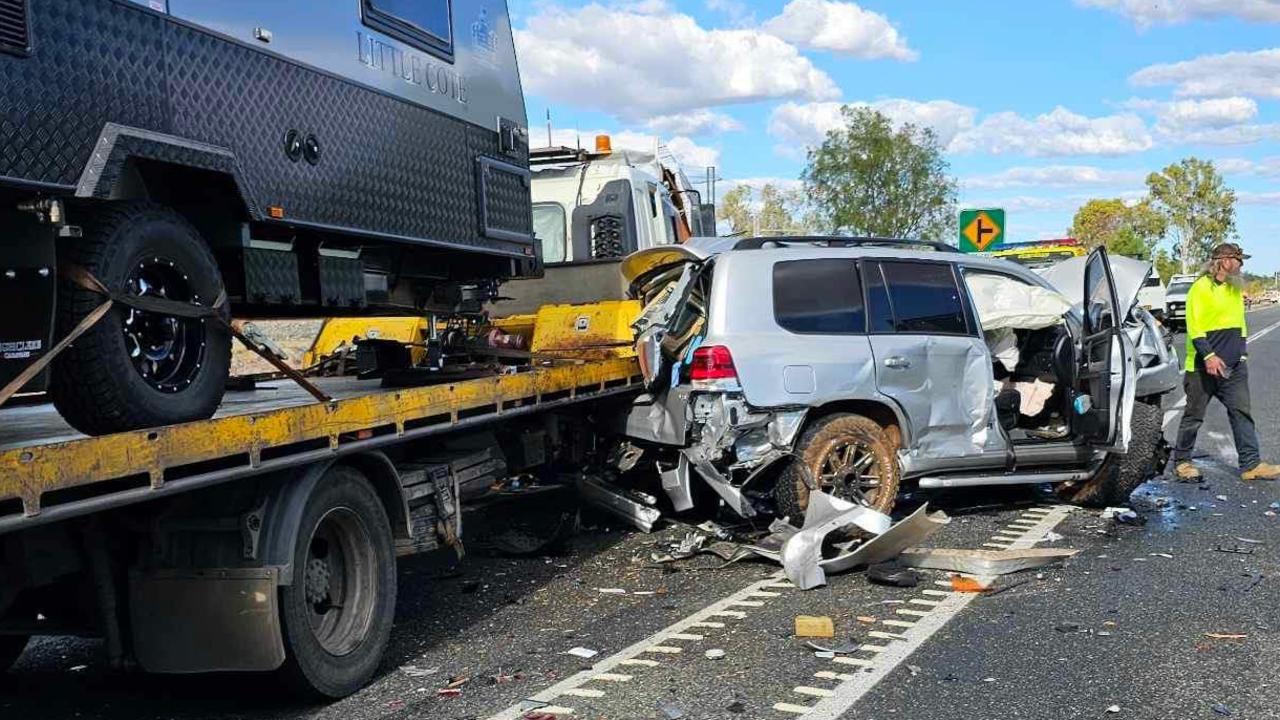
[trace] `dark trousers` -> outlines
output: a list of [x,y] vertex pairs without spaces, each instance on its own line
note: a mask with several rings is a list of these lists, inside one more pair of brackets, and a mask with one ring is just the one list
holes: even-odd
[[1173,456],[1175,461],[1190,459],[1210,398],[1217,398],[1226,407],[1241,470],[1246,471],[1252,469],[1260,463],[1259,444],[1251,411],[1247,361],[1240,361],[1233,369],[1230,378],[1224,379],[1210,375],[1200,366],[1196,372],[1187,372],[1184,377],[1184,387],[1187,399],[1185,411],[1180,424]]

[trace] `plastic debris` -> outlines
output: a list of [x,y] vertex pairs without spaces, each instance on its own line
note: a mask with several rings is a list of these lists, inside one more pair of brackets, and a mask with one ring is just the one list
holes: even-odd
[[1120,713],[1122,708],[1118,705],[1112,705],[1107,708],[1105,712],[1112,714]]
[[596,588],[599,593],[604,594],[626,594],[627,590],[620,588]]
[[581,658],[586,659],[592,658],[598,654],[598,651],[582,647],[574,647],[564,653],[570,655]]
[[1049,531],[1044,537],[1044,542],[1048,542],[1050,543],[1059,541],[1064,539],[1064,536],[1055,532]]
[[670,701],[666,700],[659,700],[657,704],[658,709],[662,712],[666,720],[679,720],[685,717],[685,712],[681,708]]
[[1233,716],[1233,711],[1229,707],[1221,703],[1219,703],[1212,706],[1212,711],[1216,714],[1223,716]]
[[1152,557],[1159,557],[1167,559],[1173,559],[1173,555],[1168,553],[1150,553],[1149,555]]
[[801,615],[795,617],[794,625],[795,637],[834,638],[834,625],[832,619],[826,616],[813,616]]
[[1203,635],[1206,637],[1216,639],[1226,639],[1237,640],[1246,639],[1249,635],[1238,633],[1222,633],[1210,632]]
[[858,622],[866,624],[873,624],[877,622],[877,620],[875,617],[867,616],[858,616],[855,618]]
[[952,590],[956,592],[975,593],[987,592],[987,587],[975,579],[959,575],[951,575],[950,580]]
[[1067,548],[1039,548],[1000,550],[986,550],[931,548],[910,548],[903,551],[897,561],[900,565],[929,569],[946,570],[977,575],[1001,575],[1045,566],[1075,556],[1079,551]]
[[1239,542],[1242,543],[1254,545],[1261,545],[1265,544],[1264,541],[1243,537],[1235,537],[1234,539]]
[[1216,498],[1215,499],[1220,502],[1225,502],[1228,500],[1228,496],[1224,495],[1218,495],[1214,497]]
[[850,654],[858,651],[860,647],[859,643],[852,642],[844,643],[837,645],[825,645],[811,641],[807,641],[806,646],[820,653],[845,654]]
[[914,588],[919,584],[920,578],[919,573],[912,569],[904,566],[895,561],[891,561],[872,565],[867,570],[867,577],[869,581],[877,584],[903,588]]
[[704,656],[708,659],[720,659],[725,657],[726,653],[723,649],[709,649],[705,651]]
[[920,675],[922,670],[919,666],[909,664],[906,666],[912,677]]
[[440,671],[440,667],[424,668],[412,665],[405,665],[400,667],[400,670],[409,677],[425,677],[436,674]]

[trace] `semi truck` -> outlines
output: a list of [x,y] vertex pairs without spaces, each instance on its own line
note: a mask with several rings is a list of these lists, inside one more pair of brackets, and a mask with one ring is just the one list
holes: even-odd
[[[21,392],[48,391],[61,415],[80,432],[97,435],[207,418],[216,410],[225,388],[232,337],[227,318],[413,314],[439,318],[476,317],[505,280],[541,273],[530,211],[527,121],[505,0],[456,0],[450,3],[391,0],[228,2],[220,0],[0,0],[0,307],[24,309],[0,317],[0,388],[22,380]],[[26,374],[75,332],[75,340],[34,377]]]

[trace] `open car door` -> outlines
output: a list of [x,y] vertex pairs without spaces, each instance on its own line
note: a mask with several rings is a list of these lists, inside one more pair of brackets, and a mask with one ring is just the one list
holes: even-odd
[[1099,247],[1091,252],[1086,262],[1082,311],[1083,337],[1077,363],[1077,376],[1075,405],[1078,431],[1088,443],[1101,449],[1122,453],[1127,452],[1137,376],[1136,356],[1132,343],[1122,330],[1129,308],[1120,304],[1113,275],[1105,248]]

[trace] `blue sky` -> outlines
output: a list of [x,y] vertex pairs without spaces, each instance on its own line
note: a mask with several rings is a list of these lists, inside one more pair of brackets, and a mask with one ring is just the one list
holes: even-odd
[[557,143],[607,130],[622,144],[647,145],[655,135],[679,155],[691,178],[713,163],[725,182],[795,181],[804,166],[804,149],[836,121],[841,103],[868,103],[896,120],[934,127],[946,145],[952,170],[961,182],[961,206],[1006,207],[1009,242],[1063,235],[1077,206],[1090,197],[1141,197],[1146,173],[1191,155],[1216,161],[1239,198],[1239,240],[1256,256],[1249,269],[1260,273],[1280,270],[1280,0],[1011,0],[982,2],[841,0],[649,0],[591,3],[548,0],[510,0],[534,144],[545,143],[545,110],[551,109]]

